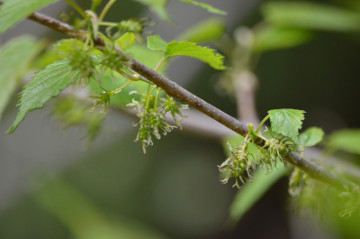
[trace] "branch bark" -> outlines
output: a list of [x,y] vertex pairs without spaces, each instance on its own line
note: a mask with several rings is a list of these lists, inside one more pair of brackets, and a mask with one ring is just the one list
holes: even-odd
[[255,94],[257,86],[257,79],[255,75],[251,72],[247,70],[238,70],[233,73],[233,84],[235,89],[235,93],[237,102],[238,114],[239,120],[246,123],[252,123],[256,128],[260,122],[257,113],[255,105]]
[[[247,125],[224,112],[195,95],[185,89],[174,82],[164,77],[135,59],[131,59],[130,68],[146,79],[165,90],[167,94],[176,98],[186,103],[205,114],[237,133],[245,137],[248,132]],[[360,193],[359,186],[354,183],[327,171],[295,153],[291,152],[285,158],[285,160],[301,169],[314,178],[334,186],[342,190],[352,190]],[[34,13],[28,18],[34,21],[44,25],[54,30],[69,36],[78,38],[88,34],[84,31],[79,31],[62,22],[39,13]],[[258,146],[263,147],[265,142],[259,139],[256,143]],[[97,40],[97,44],[103,46],[106,44],[101,40]],[[118,49],[119,54],[125,55],[125,53]]]

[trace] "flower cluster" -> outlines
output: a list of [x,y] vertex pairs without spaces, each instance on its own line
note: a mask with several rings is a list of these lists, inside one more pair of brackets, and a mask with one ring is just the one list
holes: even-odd
[[[234,178],[235,182],[234,186],[239,187],[247,181],[251,181],[253,173],[258,167],[264,167],[269,174],[276,166],[279,161],[286,165],[286,161],[282,158],[291,151],[296,151],[297,149],[296,145],[292,140],[287,137],[278,135],[275,137],[268,139],[254,131],[252,125],[249,125],[249,132],[242,143],[238,147],[234,147],[228,143],[231,154],[219,167],[219,169],[224,175],[223,183],[227,183],[230,178]],[[253,144],[258,137],[262,139],[266,142],[262,148]]]
[[[152,138],[153,136],[157,139],[161,139],[161,135],[165,135],[170,132],[175,128],[180,127],[181,129],[181,123],[179,117],[184,118],[180,110],[183,109],[187,109],[187,105],[180,104],[176,102],[173,98],[168,96],[159,100],[160,89],[158,89],[155,97],[150,93],[142,98],[141,102],[134,99],[133,98],[132,103],[128,104],[129,107],[133,107],[137,112],[137,116],[139,117],[139,121],[133,125],[139,127],[138,133],[135,141],[141,141],[143,152],[146,153],[146,148],[154,144]],[[166,114],[169,112],[172,116],[177,125],[178,126],[172,125],[166,121]],[[162,104],[159,104],[161,100]]]
[[81,50],[79,51],[74,51],[72,55],[68,58],[70,58],[70,64],[72,68],[77,70],[80,71],[80,79],[78,82],[79,85],[86,85],[88,84],[90,79],[95,78],[96,66],[98,64],[92,56],[92,55],[89,50]]
[[220,172],[224,173],[225,177],[222,181],[223,183],[227,183],[229,179],[233,177],[235,178],[235,182],[234,186],[240,189],[240,181],[243,185],[246,182],[251,180],[253,173],[256,168],[256,164],[255,159],[252,154],[248,153],[248,141],[245,140],[243,144],[235,148],[228,143],[231,154],[219,167]]

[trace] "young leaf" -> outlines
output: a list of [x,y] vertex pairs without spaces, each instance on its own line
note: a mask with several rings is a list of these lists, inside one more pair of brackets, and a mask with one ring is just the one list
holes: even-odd
[[186,56],[198,59],[208,64],[215,69],[219,70],[223,70],[225,69],[224,62],[223,63],[224,56],[218,53],[213,49],[205,47],[199,46],[196,43],[183,41],[178,42],[172,41],[174,42],[169,43],[166,48],[166,52],[165,56],[169,58],[171,57],[178,56]]
[[253,178],[253,182],[245,184],[241,190],[237,194],[230,208],[230,219],[235,222],[239,221],[246,212],[250,210],[261,197],[276,183],[279,179],[285,175],[288,170],[281,164],[280,168],[274,169],[272,173],[268,174],[265,169],[261,168],[258,169]]
[[0,33],[4,33],[17,23],[23,19],[27,17],[33,12],[47,5],[56,1],[58,0],[33,0],[29,1],[19,0],[3,0],[3,4],[1,5],[0,6]]
[[314,146],[319,143],[323,139],[324,133],[322,129],[317,127],[312,127],[310,128],[309,128],[304,132],[300,134],[300,143],[305,146],[308,147]]
[[8,134],[13,133],[25,117],[27,113],[43,107],[45,103],[49,101],[52,98],[56,96],[69,85],[75,82],[75,81],[80,74],[79,72],[73,70],[68,59],[66,59],[51,64],[47,66],[44,70],[40,71],[32,80],[29,84],[27,84],[21,94],[21,97],[18,104],[20,108],[15,120],[13,124],[7,132]]
[[[76,39],[64,39],[59,41],[52,45],[48,51],[44,54],[35,62],[35,66],[42,68],[56,61],[73,56],[75,52],[85,50],[89,50],[90,47],[86,45],[81,41]],[[103,52],[95,48],[91,48],[90,51],[90,55],[95,59],[98,61],[102,60],[100,59],[103,54]]]
[[179,1],[194,5],[195,6],[202,8],[206,10],[211,13],[222,15],[226,15],[226,12],[222,10],[215,8],[214,7],[210,5],[205,3],[201,3],[193,0],[177,0]]
[[300,29],[293,29],[279,28],[267,26],[255,32],[255,36],[253,50],[259,52],[263,52],[265,51],[281,49],[293,47],[303,44],[307,42],[312,39],[312,34],[308,31]]
[[136,37],[134,33],[131,32],[127,32],[114,42],[121,48],[119,49],[125,50],[132,46],[135,42]]
[[27,68],[31,61],[40,49],[34,38],[26,36],[27,37],[21,37],[14,39],[10,42],[3,46],[0,50],[0,120],[4,110],[8,103],[10,98],[15,91],[20,82],[19,81],[23,76],[26,72],[26,68]]
[[148,48],[154,50],[160,51],[160,52],[164,53],[165,57],[168,58],[176,56],[186,56],[198,59],[208,64],[215,69],[220,70],[226,69],[223,62],[224,56],[218,53],[213,49],[205,47],[199,46],[193,42],[182,41],[178,42],[174,41],[167,44],[159,35],[148,36]]
[[277,109],[268,111],[270,118],[271,126],[271,130],[276,133],[279,134],[286,136],[292,139],[296,142],[298,141],[298,132],[302,125],[302,120],[304,120],[304,113],[306,113],[302,110],[292,109]]
[[168,44],[167,42],[162,39],[161,38],[160,36],[156,35],[151,35],[153,36],[148,36],[147,41],[147,45],[149,49],[159,51],[164,53],[165,55],[166,51],[166,48]]
[[263,12],[265,19],[275,25],[283,27],[291,27],[308,29],[313,30],[335,31],[344,32],[360,31],[360,17],[358,13],[326,5],[307,2],[271,2],[264,5]]
[[341,150],[352,153],[360,155],[360,129],[344,129],[346,130],[341,130],[337,131],[330,135],[328,145],[329,143],[329,147],[339,150]]

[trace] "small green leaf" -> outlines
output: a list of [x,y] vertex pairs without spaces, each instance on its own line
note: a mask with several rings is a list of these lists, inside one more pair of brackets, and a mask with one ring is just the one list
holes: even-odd
[[19,108],[19,111],[13,124],[7,132],[9,134],[14,132],[18,126],[29,112],[42,108],[47,101],[56,96],[69,85],[75,82],[75,81],[80,74],[79,72],[73,70],[68,59],[66,59],[51,64],[47,66],[44,70],[40,71],[32,80],[29,84],[27,84],[21,94],[21,97],[18,104]]
[[187,40],[185,41],[200,43],[205,42],[209,42],[217,40],[222,37],[226,29],[225,22],[223,19],[217,18],[209,18],[193,26],[185,32],[178,36],[177,39],[182,40]]
[[0,33],[3,33],[7,31],[13,26],[20,21],[27,17],[33,12],[49,4],[58,1],[56,0],[33,0],[29,1],[23,0],[3,0],[3,4],[1,5],[0,6]]
[[235,222],[239,221],[247,211],[249,211],[262,196],[282,177],[287,173],[288,169],[282,165],[278,168],[274,169],[272,173],[268,174],[265,169],[259,168],[256,172],[253,178],[253,182],[245,184],[242,188],[237,194],[230,208],[230,219]]
[[314,146],[319,143],[323,139],[324,133],[322,129],[317,127],[310,127],[312,128],[308,128],[307,130],[300,134],[300,143],[305,146],[308,147]]
[[160,36],[157,35],[147,36],[147,45],[149,49],[159,51],[164,53],[165,55],[166,51],[166,48],[168,44],[167,42],[163,40]]
[[342,150],[351,153],[360,155],[360,129],[343,129],[345,130],[340,130],[333,133],[329,136],[329,140],[328,143],[329,147],[339,150]]
[[0,119],[12,95],[15,91],[20,82],[19,80],[26,74],[26,70],[29,65],[34,57],[38,52],[40,50],[39,45],[34,38],[26,36],[12,39],[12,41],[3,46],[0,50]]
[[222,15],[226,15],[227,13],[224,11],[216,8],[208,4],[199,2],[192,0],[177,0],[179,1],[194,5],[195,6],[202,8],[206,10],[211,13]]
[[174,41],[170,43],[169,43],[166,48],[166,52],[165,56],[169,58],[171,57],[178,56],[186,56],[198,59],[208,64],[215,69],[220,70],[221,70],[225,69],[224,62],[223,63],[224,56],[218,53],[213,49],[205,47],[199,46],[196,43],[183,41],[178,42]]
[[308,31],[299,29],[295,29],[279,28],[267,26],[255,32],[255,36],[253,50],[259,52],[263,52],[265,51],[281,49],[293,47],[303,44],[307,42],[312,39],[312,34]]
[[304,120],[304,115],[305,111],[301,110],[293,109],[276,109],[274,110],[269,110],[268,113],[270,117],[271,126],[271,130],[276,133],[279,134],[286,136],[290,138],[296,142],[298,142],[298,138],[299,130],[302,126],[302,120]]
[[121,48],[119,49],[125,50],[132,46],[135,42],[136,38],[135,34],[131,32],[127,32],[114,42]]
[[141,3],[150,7],[151,11],[152,11],[157,14],[160,18],[166,21],[171,21],[171,18],[168,13],[166,9],[166,8],[168,1],[166,0],[135,0]]
[[264,5],[263,9],[263,13],[267,21],[275,25],[283,27],[290,27],[314,30],[332,31],[347,32],[360,31],[360,17],[358,13],[343,9],[329,6],[330,5],[319,4],[308,2],[269,2]]
[[226,69],[223,61],[224,57],[213,49],[205,47],[199,46],[193,42],[182,41],[178,42],[174,41],[167,44],[166,42],[157,35],[148,37],[148,48],[150,49],[159,51],[164,53],[166,58],[177,56],[186,56],[198,59],[208,64],[215,69],[220,70]]
[[36,67],[43,68],[48,65],[54,62],[65,58],[72,57],[74,56],[74,53],[81,51],[90,51],[90,53],[91,57],[97,61],[101,61],[101,57],[103,54],[103,52],[95,48],[91,48],[83,43],[82,41],[75,39],[63,39],[53,44],[48,51],[39,58],[35,63]]
[[55,56],[55,59],[58,60],[66,58],[73,55],[74,53],[74,51],[79,51],[83,49],[84,45],[85,44],[81,41],[76,39],[64,39],[55,43],[52,48],[52,51]]

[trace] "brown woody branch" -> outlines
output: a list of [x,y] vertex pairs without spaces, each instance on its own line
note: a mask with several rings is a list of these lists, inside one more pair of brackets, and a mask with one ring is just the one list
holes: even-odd
[[[130,68],[145,78],[166,91],[168,95],[172,96],[186,103],[232,130],[245,137],[248,132],[247,125],[241,122],[212,105],[188,91],[174,82],[168,79],[141,63],[134,59],[131,60]],[[314,178],[332,185],[342,190],[347,190],[352,189],[360,193],[359,186],[350,181],[349,181],[318,166],[295,153],[291,152],[285,158],[289,163],[298,167]],[[79,31],[68,25],[62,22],[39,13],[34,13],[28,17],[34,21],[44,25],[54,30],[65,34],[66,35],[77,38],[82,37],[88,33],[84,31]],[[257,140],[256,144],[263,148],[265,142],[262,140]],[[97,45],[104,45],[104,41],[98,40]],[[119,50],[119,54],[125,54]]]

